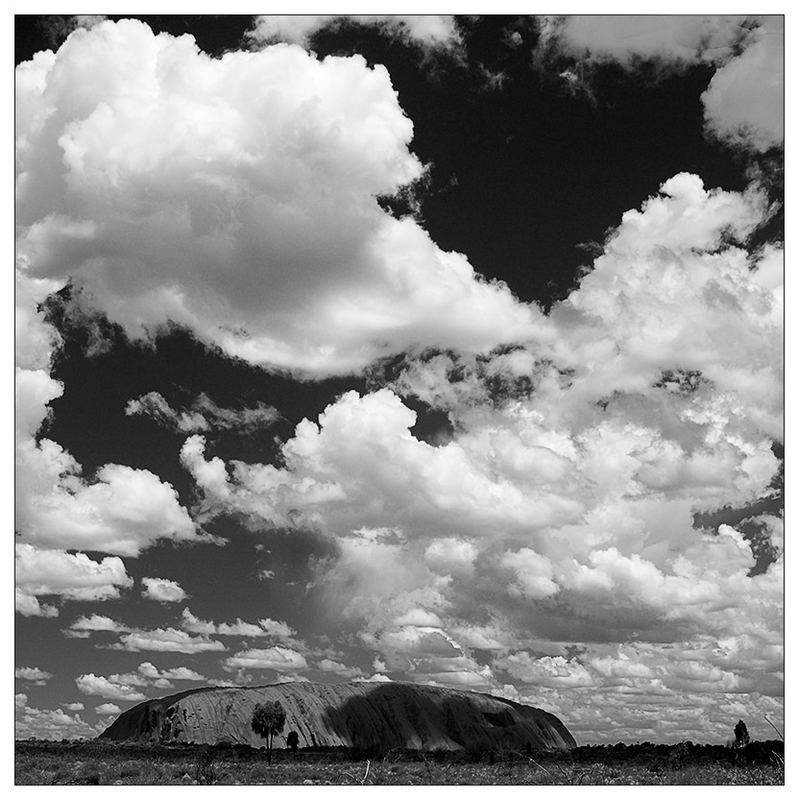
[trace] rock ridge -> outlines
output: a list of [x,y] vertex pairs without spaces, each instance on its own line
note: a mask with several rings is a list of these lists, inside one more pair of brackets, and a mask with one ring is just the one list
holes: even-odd
[[333,685],[300,682],[249,687],[202,687],[141,703],[123,713],[100,735],[101,739],[147,743],[246,744],[257,748],[265,742],[250,729],[250,721],[255,704],[278,699],[287,713],[283,733],[275,737],[274,748],[286,748],[285,738],[291,730],[298,732],[300,747],[331,747],[430,750],[553,748],[566,749],[577,744],[569,731],[555,715],[534,707],[490,695],[443,687],[393,682],[385,683],[353,682]]

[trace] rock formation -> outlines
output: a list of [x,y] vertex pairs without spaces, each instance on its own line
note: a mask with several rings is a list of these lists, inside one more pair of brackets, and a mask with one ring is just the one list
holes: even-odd
[[354,683],[330,685],[297,682],[256,687],[201,688],[142,703],[121,714],[99,738],[152,743],[245,744],[260,748],[264,743],[249,727],[255,703],[279,699],[287,714],[283,734],[275,738],[274,747],[285,748],[285,737],[294,729],[299,735],[300,747],[342,747],[431,750],[486,749],[508,748],[520,750],[525,747],[565,749],[576,745],[571,734],[556,716],[539,709],[485,694],[447,688],[400,683]]

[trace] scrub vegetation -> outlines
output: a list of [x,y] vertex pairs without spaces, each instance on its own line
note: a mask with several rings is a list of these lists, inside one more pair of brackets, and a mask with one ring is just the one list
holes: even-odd
[[15,781],[17,785],[71,784],[76,785],[254,785],[265,784],[292,785],[668,785],[778,785],[784,783],[783,742],[776,740],[749,743],[739,748],[683,742],[673,746],[653,743],[583,746],[567,751],[496,751],[422,752],[418,751],[360,752],[345,749],[299,750],[275,749],[271,766],[264,750],[238,745],[199,746],[195,745],[148,746],[94,741],[62,742],[24,741],[16,742]]

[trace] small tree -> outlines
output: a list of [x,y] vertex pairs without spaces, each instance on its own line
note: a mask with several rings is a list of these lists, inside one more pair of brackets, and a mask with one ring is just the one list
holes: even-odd
[[286,742],[287,746],[293,751],[293,756],[296,760],[296,754],[299,743],[299,737],[297,731],[292,730],[288,734],[286,738]]
[[744,747],[749,743],[750,739],[746,725],[743,720],[739,720],[734,729],[735,737],[735,747],[740,748]]
[[280,701],[269,701],[255,705],[251,721],[251,727],[254,732],[265,740],[269,764],[271,765],[272,748],[274,736],[282,731],[285,723],[286,713]]

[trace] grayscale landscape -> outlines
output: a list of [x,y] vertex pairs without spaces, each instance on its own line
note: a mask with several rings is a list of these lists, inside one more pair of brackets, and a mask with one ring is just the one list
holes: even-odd
[[780,15],[696,14],[235,14],[16,14],[15,19],[15,784],[20,785],[784,785],[785,684],[784,501],[784,191],[785,19]]

